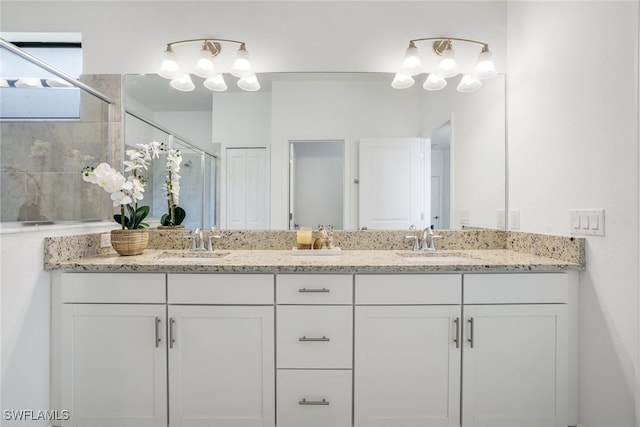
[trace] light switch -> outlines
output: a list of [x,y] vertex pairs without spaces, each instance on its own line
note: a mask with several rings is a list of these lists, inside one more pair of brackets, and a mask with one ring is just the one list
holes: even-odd
[[590,226],[591,230],[598,230],[599,228],[599,216],[597,215],[590,215],[589,218],[590,222]]
[[589,228],[589,220],[590,216],[587,214],[581,214],[580,216],[581,228],[585,230],[588,230]]
[[520,214],[519,210],[515,209],[514,210],[510,210],[509,223],[509,228],[512,230],[519,230],[520,228]]
[[571,214],[571,224],[573,229],[575,230],[579,230],[581,227],[581,220],[580,222],[581,217],[574,211],[572,211]]

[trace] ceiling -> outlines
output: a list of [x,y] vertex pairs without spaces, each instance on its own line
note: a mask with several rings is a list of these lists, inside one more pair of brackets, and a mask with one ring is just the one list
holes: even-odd
[[[166,43],[179,40],[207,37],[228,38],[245,41],[256,72],[309,71],[329,72],[396,71],[411,38],[448,36],[474,39],[489,43],[499,72],[506,72],[506,1],[87,1],[26,1],[2,0],[0,27],[5,31],[29,31],[66,32],[71,29],[82,34],[84,72],[88,74],[156,73]],[[221,70],[233,60],[233,50],[229,50],[221,59]]]

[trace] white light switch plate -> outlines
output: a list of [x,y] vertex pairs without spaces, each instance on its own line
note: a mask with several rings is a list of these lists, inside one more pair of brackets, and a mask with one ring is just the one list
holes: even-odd
[[460,210],[459,213],[459,218],[460,224],[461,226],[465,225],[469,225],[469,219],[470,215],[469,210]]
[[570,232],[574,235],[590,235],[605,236],[605,213],[604,209],[574,209],[570,211]]

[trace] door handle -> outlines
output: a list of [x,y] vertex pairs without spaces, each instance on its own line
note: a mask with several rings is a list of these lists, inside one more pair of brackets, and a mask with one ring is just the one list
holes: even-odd
[[470,344],[470,348],[474,348],[474,318],[472,317],[468,319],[468,321],[470,325],[470,334],[468,339],[467,340]]
[[456,348],[460,348],[460,319],[461,318],[457,317],[454,319],[455,329],[455,336],[454,340],[453,340],[456,346]]
[[161,320],[160,318],[156,316],[155,319],[155,347],[157,348],[159,347],[161,342],[160,329]]
[[170,348],[173,348],[175,343],[174,330],[175,323],[175,319],[174,318],[170,318],[169,325],[169,340]]

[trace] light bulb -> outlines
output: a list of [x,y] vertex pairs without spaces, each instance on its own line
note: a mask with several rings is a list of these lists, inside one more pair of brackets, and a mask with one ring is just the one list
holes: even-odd
[[247,51],[244,42],[238,50],[236,58],[230,72],[232,75],[239,78],[250,77],[252,73],[251,68],[248,51]]
[[482,82],[475,75],[467,74],[462,77],[458,86],[457,87],[458,92],[472,92],[478,90],[482,86]]
[[207,89],[218,92],[226,91],[227,87],[226,83],[222,74],[216,74],[215,76],[207,78],[204,82],[204,85]]
[[260,85],[255,74],[251,76],[242,78],[237,82],[238,87],[246,91],[256,91],[260,89]]
[[215,76],[216,72],[213,60],[213,56],[209,50],[204,46],[201,50],[193,73],[198,76],[206,79],[207,78]]
[[458,66],[455,57],[455,53],[450,44],[449,44],[442,54],[442,57],[439,63],[438,67],[437,72],[441,77],[446,78],[452,77],[458,74],[459,72]]
[[391,84],[392,87],[396,89],[403,89],[411,87],[415,82],[413,78],[409,75],[408,75],[401,73],[397,73],[394,78]]
[[404,60],[403,61],[401,71],[404,75],[414,76],[422,72],[422,63],[419,54],[418,49],[412,41],[406,51]]
[[435,73],[430,73],[422,86],[425,90],[436,91],[442,89],[447,85],[447,80]]
[[159,75],[167,79],[172,79],[181,78],[182,74],[179,69],[177,61],[177,57],[174,51],[173,51],[169,45],[164,53],[162,61],[161,66],[158,72]]
[[493,60],[493,56],[486,45],[485,45],[479,55],[478,61],[476,66],[475,71],[476,76],[480,79],[487,79],[495,77],[497,74]]
[[182,77],[171,80],[170,85],[174,88],[180,91],[187,92],[195,90],[195,86],[193,83],[189,74],[184,74]]

